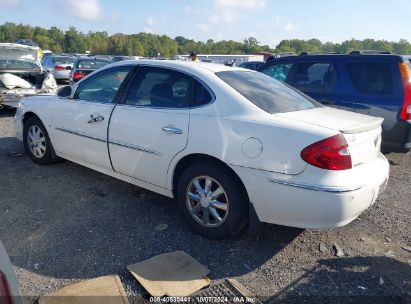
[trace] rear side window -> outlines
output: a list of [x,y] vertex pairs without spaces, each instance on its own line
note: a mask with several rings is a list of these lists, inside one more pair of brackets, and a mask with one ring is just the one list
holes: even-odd
[[293,64],[289,63],[280,63],[273,65],[266,68],[261,71],[262,72],[267,75],[275,79],[280,81],[285,82],[292,68]]
[[262,73],[242,71],[225,71],[216,73],[216,75],[251,102],[263,110],[271,114],[289,112],[315,108],[321,106],[317,102],[299,92],[280,82]]
[[394,90],[393,83],[392,73],[390,65],[386,63],[356,62],[347,63],[347,69],[349,76],[354,88],[360,93],[365,94],[387,95],[392,94]]
[[300,90],[304,92],[317,93],[326,93],[332,91],[336,82],[336,75],[334,66],[330,63],[316,62],[303,62],[299,64],[299,65],[291,85]]
[[194,87],[192,105],[193,107],[200,106],[207,104],[211,102],[213,98],[207,89],[201,83],[196,80],[194,82]]

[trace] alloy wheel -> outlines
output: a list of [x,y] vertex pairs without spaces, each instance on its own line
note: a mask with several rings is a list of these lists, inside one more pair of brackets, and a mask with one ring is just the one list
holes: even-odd
[[226,193],[223,187],[214,179],[208,176],[198,176],[191,180],[186,191],[186,205],[192,217],[200,224],[206,227],[217,227],[223,224],[228,215],[229,209],[229,201]]
[[28,142],[28,146],[33,156],[37,158],[43,158],[46,152],[46,138],[41,128],[36,125],[33,125],[29,128],[28,133],[27,140]]

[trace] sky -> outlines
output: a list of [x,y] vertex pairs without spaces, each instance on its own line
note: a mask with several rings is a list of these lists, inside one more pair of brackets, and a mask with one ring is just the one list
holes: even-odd
[[106,31],[110,34],[119,33],[128,34],[142,32],[167,35],[173,38],[179,36],[204,41],[211,39],[215,41],[224,40],[242,41],[246,37],[256,37],[259,42],[274,47],[283,39],[307,39],[316,38],[322,41],[341,42],[352,38],[359,39],[369,38],[396,41],[403,39],[411,40],[411,0],[313,0],[309,1],[295,0],[143,0],[0,0],[0,24],[7,22],[21,23],[49,28],[54,25],[65,31],[72,25],[82,32],[95,31]]

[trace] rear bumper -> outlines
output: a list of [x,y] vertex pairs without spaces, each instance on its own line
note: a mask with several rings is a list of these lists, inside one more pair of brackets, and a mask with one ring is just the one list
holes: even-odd
[[13,123],[16,134],[16,138],[20,140],[23,140],[23,123],[22,118],[23,120],[23,115],[21,111],[21,108],[18,108],[15,115],[13,119]]
[[395,152],[404,153],[408,152],[411,148],[411,121],[398,121],[393,128],[389,131],[384,131],[382,135],[383,136],[382,149],[383,152]]
[[[351,172],[341,173],[346,175],[358,174],[362,176],[352,176],[353,183],[346,186],[325,185],[321,183],[309,182],[303,177],[304,173],[296,176],[285,175],[246,168],[233,167],[244,183],[254,207],[260,221],[269,223],[302,228],[309,228],[318,229],[339,227],[350,223],[368,208],[375,203],[378,196],[385,188],[389,173],[389,163],[381,153],[373,164],[362,170],[355,170]],[[345,180],[349,180],[350,176],[346,176]]]
[[62,71],[56,70],[54,70],[53,73],[52,73],[55,79],[62,80],[60,79],[68,80],[70,75],[70,71],[66,70],[60,70]]
[[13,107],[18,107],[19,102],[24,98],[28,96],[20,95],[2,94],[0,94],[0,105],[8,106]]

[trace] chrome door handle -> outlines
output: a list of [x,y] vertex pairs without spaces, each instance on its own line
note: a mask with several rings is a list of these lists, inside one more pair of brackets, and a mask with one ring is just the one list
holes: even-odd
[[183,132],[182,130],[177,128],[171,127],[163,127],[162,130],[167,133],[174,134],[182,134]]
[[90,115],[90,120],[88,120],[88,123],[92,123],[102,121],[104,120],[104,117],[100,115],[94,116],[96,115]]

